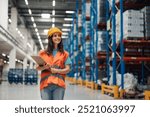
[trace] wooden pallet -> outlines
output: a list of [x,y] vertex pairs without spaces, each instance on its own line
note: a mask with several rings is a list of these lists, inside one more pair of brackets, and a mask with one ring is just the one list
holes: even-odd
[[94,82],[86,81],[86,87],[93,89],[94,89]]
[[150,100],[150,91],[146,91],[144,92],[145,98],[143,99],[147,100]]
[[119,98],[119,87],[115,85],[116,86],[111,86],[103,84],[101,86],[102,90],[101,88],[102,94],[108,93],[106,94],[113,94],[114,98],[117,98],[115,99]]
[[84,81],[82,79],[78,79],[77,82],[77,84],[83,86],[84,85]]

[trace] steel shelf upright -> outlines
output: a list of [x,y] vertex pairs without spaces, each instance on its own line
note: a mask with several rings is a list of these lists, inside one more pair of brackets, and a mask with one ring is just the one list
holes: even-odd
[[70,46],[69,51],[72,63],[71,66],[71,71],[69,75],[72,77],[74,77],[75,69],[75,63],[74,50],[74,44],[75,46],[74,41],[74,27],[75,23],[74,14],[73,17],[72,25],[73,25],[71,28],[71,32],[69,34],[70,39],[69,42],[69,48]]
[[110,33],[109,28],[110,28],[109,23],[109,5],[110,7],[109,2],[110,1],[106,0],[106,24],[108,21],[108,25],[106,27],[106,68],[107,72],[106,70],[107,78],[108,82],[110,78],[110,70],[109,72],[110,69],[109,68],[110,64],[109,66],[110,58],[109,60],[110,56],[109,45],[110,42],[108,41],[110,40],[109,37],[109,31]]
[[113,70],[113,85],[116,85],[116,19],[115,14],[116,16],[116,12],[115,9],[116,11],[115,6],[115,0],[112,0],[112,58],[113,62],[112,60]]
[[[108,0],[107,0],[106,4],[108,8],[110,5],[111,9],[111,13],[110,18],[112,30],[111,31],[111,36],[112,38],[110,40],[111,43],[109,43],[108,31],[106,37],[107,43],[107,47],[108,45],[107,50],[107,66],[111,65],[110,64],[109,57],[109,53],[111,53],[112,53],[112,61],[113,77],[113,85],[116,85],[116,19],[115,14],[116,16],[115,0],[110,1]],[[107,7],[106,14],[107,18],[107,22],[108,24],[109,11]],[[109,80],[110,70],[108,70],[107,73],[108,80]],[[112,42],[112,46],[111,48],[111,44]],[[109,52],[109,48],[111,51]]]
[[82,68],[81,66],[82,70],[82,80],[85,81],[86,79],[86,63],[85,65],[86,61],[86,42],[85,44],[86,36],[86,4],[85,6],[86,0],[82,0],[82,37],[81,41],[82,51],[82,59],[81,60],[82,64]]
[[[98,43],[96,43],[95,44],[95,39],[94,35],[95,35],[97,30],[97,26],[95,25],[99,24],[97,22],[97,8],[96,10],[97,4],[97,0],[91,0],[91,4],[90,13],[91,16],[90,21],[91,22],[90,25],[90,49],[91,47],[90,52],[90,66],[91,64],[90,73],[90,78],[91,82],[93,82],[97,83],[98,75],[98,64],[97,62],[99,61],[95,61],[98,59],[97,58],[96,56]],[[98,37],[97,39],[96,37],[96,42],[98,42]],[[94,45],[96,44],[96,48],[93,47],[95,47]],[[97,37],[97,35],[95,36]]]
[[[107,0],[106,4],[107,8],[106,12],[107,22],[109,18],[109,6],[111,6],[111,17],[110,15],[111,19],[109,20],[113,21],[111,23],[112,29],[111,34],[112,32],[112,43],[111,41],[112,45],[112,49],[110,45],[110,43],[107,47],[107,76],[109,81],[110,72],[109,67],[110,62],[109,58],[109,54],[110,54],[112,50],[112,60],[113,76],[113,85],[116,85],[117,84],[116,79],[116,75],[117,65],[116,61],[117,59],[117,55],[118,55],[120,59],[120,63],[118,63],[122,66],[120,67],[121,69],[121,86],[122,90],[124,87],[124,83],[123,85],[124,79],[124,67],[125,69],[123,57],[124,55],[124,44],[122,43],[123,41],[123,7],[122,3],[123,5],[123,0],[120,0],[120,32],[121,30],[120,35],[120,40],[119,38],[120,44],[120,55],[117,53],[116,48],[117,50],[116,37],[116,13],[117,9],[116,9],[117,7],[115,1],[116,0],[112,0],[110,4],[110,2],[111,1]],[[108,35],[109,35],[107,31],[107,40],[106,38],[107,43],[109,43],[109,39]],[[111,51],[108,50],[110,49]]]
[[78,44],[78,38],[79,40],[78,35],[78,29],[79,31],[78,26],[78,21],[79,7],[79,0],[76,0],[76,12],[75,16],[76,22],[76,37],[75,50],[75,62],[76,60],[75,64],[76,62],[75,68],[75,72],[76,76],[75,74],[76,81],[78,79],[79,75],[79,55],[78,57],[79,53],[78,55],[79,51]]
[[123,60],[124,54],[124,50],[123,37],[123,0],[120,0],[120,57],[121,71],[121,87],[122,91],[124,88],[124,75],[125,71],[124,58]]

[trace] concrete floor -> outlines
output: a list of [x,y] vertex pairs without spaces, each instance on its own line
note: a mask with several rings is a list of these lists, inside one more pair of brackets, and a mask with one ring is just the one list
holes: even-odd
[[[40,100],[40,98],[39,85],[34,85],[14,84],[10,84],[6,81],[4,81],[0,86],[0,100]],[[110,100],[114,99],[114,98],[107,95],[102,95],[100,91],[101,90],[93,90],[84,86],[75,85],[71,85],[70,82],[66,81],[67,86],[64,99],[67,100]]]

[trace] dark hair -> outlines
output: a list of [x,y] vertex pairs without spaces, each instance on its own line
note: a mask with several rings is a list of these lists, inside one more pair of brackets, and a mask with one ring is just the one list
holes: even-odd
[[[48,37],[48,45],[46,51],[47,54],[50,55],[51,55],[54,49],[54,45],[52,39],[53,36],[54,35]],[[62,38],[61,41],[58,45],[58,51],[62,53],[64,52]]]

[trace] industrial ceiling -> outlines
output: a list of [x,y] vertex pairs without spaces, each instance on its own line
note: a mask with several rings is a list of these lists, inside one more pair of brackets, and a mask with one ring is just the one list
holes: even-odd
[[[11,8],[14,7],[16,7],[19,15],[18,25],[20,25],[23,23],[24,23],[26,27],[30,32],[35,42],[39,49],[41,49],[41,47],[39,41],[39,37],[44,47],[47,45],[47,41],[46,40],[47,36],[46,29],[48,29],[54,25],[62,29],[71,28],[71,26],[63,26],[66,24],[72,24],[72,21],[67,21],[63,19],[66,18],[73,18],[74,13],[66,13],[66,11],[76,11],[76,0],[15,0],[9,0],[9,17],[12,17],[10,16],[11,12]],[[42,19],[41,14],[50,14],[50,18],[43,18]],[[78,0],[78,7],[80,11],[81,9],[81,0]],[[67,31],[63,31],[65,35],[64,34],[64,39],[67,39],[66,32],[67,34]],[[54,2],[54,1],[55,1],[55,5]],[[23,20],[20,20],[21,19]]]

